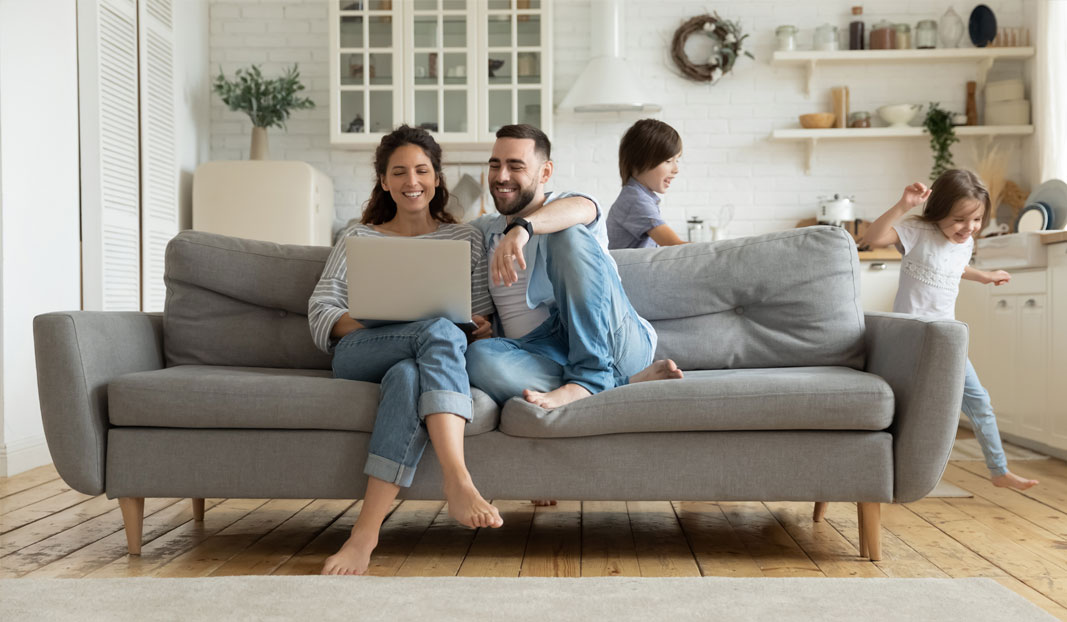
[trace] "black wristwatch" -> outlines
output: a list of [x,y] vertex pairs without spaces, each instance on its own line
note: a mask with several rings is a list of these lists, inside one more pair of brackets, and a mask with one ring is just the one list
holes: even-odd
[[534,234],[534,233],[532,224],[524,218],[518,217],[505,227],[503,234],[505,235],[512,229],[520,226],[526,230],[531,240]]

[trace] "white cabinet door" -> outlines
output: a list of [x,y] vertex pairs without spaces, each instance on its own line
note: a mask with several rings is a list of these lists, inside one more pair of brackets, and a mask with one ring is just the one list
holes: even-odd
[[989,300],[990,291],[987,286],[972,281],[962,280],[960,286],[956,306],[956,318],[968,325],[969,345],[969,358],[978,370],[991,368],[989,341],[990,335],[988,315],[990,311]]
[[552,39],[550,2],[539,0],[480,0],[482,8],[481,30],[483,43],[480,47],[484,54],[480,66],[487,69],[485,87],[481,91],[479,141],[492,142],[498,129],[506,124],[529,124],[538,127],[551,137],[552,101]]
[[1011,433],[1019,433],[1019,406],[1013,384],[1016,378],[1015,365],[1017,358],[1017,329],[1018,323],[1017,296],[992,296],[989,317],[989,335],[988,344],[990,355],[981,367],[975,366],[982,384],[989,392],[1000,430]]
[[1046,393],[1048,436],[1050,445],[1067,450],[1067,243],[1049,245],[1049,304],[1050,328],[1048,340],[1050,366],[1047,377],[1048,385]]
[[861,266],[861,300],[864,312],[869,311],[891,312],[898,285],[899,277],[900,263],[895,261],[862,261]]
[[329,5],[330,37],[330,108],[331,138],[332,143],[375,145],[404,119],[402,92],[403,77],[403,6],[409,4],[409,0],[332,0]]
[[1046,397],[1048,364],[1047,299],[1045,295],[1016,296],[1018,313],[1017,344],[1017,359],[1015,365],[1015,385],[1013,389],[1016,394],[1019,433],[1027,438],[1045,442],[1046,432]]

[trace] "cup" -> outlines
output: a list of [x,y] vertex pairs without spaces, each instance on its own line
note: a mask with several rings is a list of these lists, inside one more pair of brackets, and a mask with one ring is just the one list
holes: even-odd
[[427,70],[425,66],[417,65],[415,68],[415,74],[417,78],[425,78],[427,74]]
[[462,78],[466,76],[466,66],[462,64],[455,67],[455,71],[454,73],[455,77]]

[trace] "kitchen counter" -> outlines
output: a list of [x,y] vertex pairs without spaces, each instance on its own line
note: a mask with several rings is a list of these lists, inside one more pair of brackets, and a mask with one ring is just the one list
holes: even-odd
[[1062,242],[1067,242],[1067,230],[1063,230],[1059,231],[1049,231],[1040,233],[1042,244],[1047,245]]
[[864,251],[858,251],[859,261],[899,261],[902,255],[894,248],[888,247]]

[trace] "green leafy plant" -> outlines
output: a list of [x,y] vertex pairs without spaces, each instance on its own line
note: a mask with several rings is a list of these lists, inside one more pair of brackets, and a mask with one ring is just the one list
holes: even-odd
[[294,64],[283,76],[273,79],[265,79],[258,65],[252,65],[249,69],[236,69],[234,81],[227,80],[221,69],[213,84],[213,90],[231,110],[246,112],[254,126],[263,128],[280,127],[284,129],[291,110],[314,108],[315,104],[311,99],[297,95],[304,88],[299,79],[298,65]]
[[934,162],[930,177],[931,181],[935,180],[945,171],[954,166],[951,150],[951,146],[960,140],[955,133],[952,123],[952,113],[939,107],[939,103],[931,102],[924,119],[924,127],[930,135],[930,144],[933,154]]

